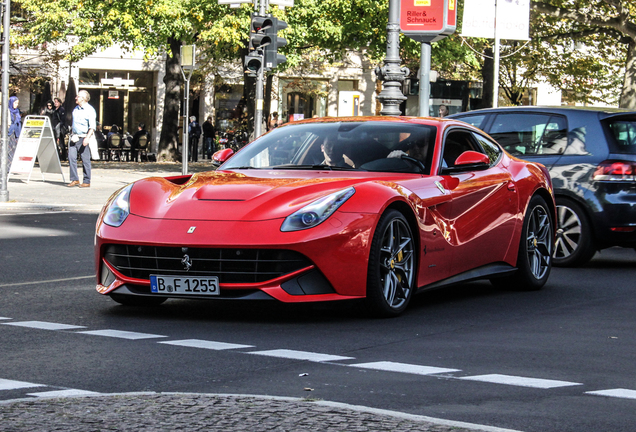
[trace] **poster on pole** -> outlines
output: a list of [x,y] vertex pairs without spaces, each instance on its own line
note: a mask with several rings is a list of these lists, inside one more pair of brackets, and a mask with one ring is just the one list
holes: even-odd
[[461,35],[465,37],[475,37],[495,39],[495,23],[497,27],[497,35],[499,39],[516,40],[529,40],[529,30],[530,0],[465,0],[464,7],[462,31]]
[[38,160],[43,179],[44,181],[44,173],[61,174],[63,183],[65,181],[56,145],[51,123],[49,117],[45,116],[38,116],[30,115],[25,118],[10,169],[8,174],[28,174],[27,183],[29,182],[36,158]]

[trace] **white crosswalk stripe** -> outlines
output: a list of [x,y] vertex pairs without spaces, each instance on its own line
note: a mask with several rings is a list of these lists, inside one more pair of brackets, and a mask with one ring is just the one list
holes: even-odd
[[586,392],[586,394],[611,397],[619,398],[632,399],[636,399],[636,390],[618,388],[616,389],[612,389]]
[[0,390],[13,390],[26,388],[37,387],[43,387],[43,384],[39,384],[27,382],[19,381],[4,379],[0,378]]
[[20,322],[14,322],[3,323],[1,324],[6,325],[24,327],[37,329],[50,330],[69,330],[73,329],[86,328],[85,326],[70,325],[64,324],[47,322],[39,321],[22,321]]
[[458,369],[452,369],[417,365],[394,362],[386,361],[375,362],[354,364],[348,366],[354,367],[384,371],[407,373],[421,375],[431,375],[436,374],[456,372],[461,371]]
[[353,357],[348,357],[333,355],[310,352],[282,349],[272,350],[250,352],[247,354],[251,354],[289,359],[313,361],[315,362],[336,361],[354,359]]
[[4,317],[0,317],[0,320],[10,320],[13,318]]
[[101,393],[89,391],[74,389],[67,389],[65,390],[57,390],[41,392],[31,393],[27,393],[27,395],[37,397],[66,397],[83,396],[98,395]]
[[127,331],[113,330],[108,329],[106,330],[82,331],[76,333],[83,334],[101,336],[109,337],[126,339],[131,340],[148,339],[155,338],[164,338],[168,336],[151,334],[136,332]]
[[251,348],[255,346],[251,345],[245,345],[211,341],[195,339],[185,339],[187,340],[164,341],[158,342],[158,343],[170,345],[189,347],[206,349],[215,350],[225,350],[247,348]]
[[492,383],[509,385],[526,387],[548,389],[569,386],[577,386],[582,384],[578,383],[563,381],[532,378],[497,374],[489,374],[483,375],[460,377],[457,379]]

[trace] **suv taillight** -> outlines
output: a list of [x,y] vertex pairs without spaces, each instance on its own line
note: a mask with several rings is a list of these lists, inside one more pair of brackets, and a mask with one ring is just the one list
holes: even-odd
[[636,162],[616,161],[604,161],[598,165],[594,173],[592,180],[597,181],[635,181],[636,166]]

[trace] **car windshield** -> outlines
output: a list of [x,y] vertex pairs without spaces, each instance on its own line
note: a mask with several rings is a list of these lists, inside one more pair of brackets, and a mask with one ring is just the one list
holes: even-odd
[[436,126],[376,121],[362,122],[335,122],[292,124],[277,128],[248,145],[224,164],[220,169],[282,169],[315,170],[320,169],[389,172],[429,173],[437,129]]

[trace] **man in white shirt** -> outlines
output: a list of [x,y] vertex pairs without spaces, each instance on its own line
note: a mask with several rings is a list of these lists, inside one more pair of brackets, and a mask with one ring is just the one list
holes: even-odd
[[[70,170],[70,178],[71,182],[66,186],[71,187],[78,186],[81,188],[86,188],[90,187],[91,177],[91,159],[90,150],[88,146],[90,139],[96,129],[96,112],[92,106],[88,103],[90,96],[86,90],[80,90],[76,98],[77,105],[73,111],[72,133],[69,142],[69,150],[68,154]],[[83,181],[80,185],[77,167],[77,161],[78,155],[81,156],[83,167]]]

